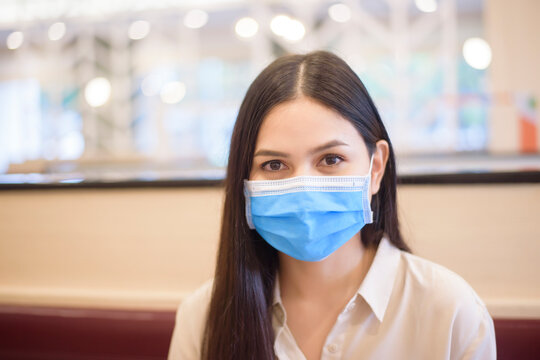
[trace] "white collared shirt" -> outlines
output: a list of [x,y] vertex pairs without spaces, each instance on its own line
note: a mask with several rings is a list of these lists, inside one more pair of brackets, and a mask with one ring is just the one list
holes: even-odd
[[[483,359],[496,359],[495,336],[493,322],[484,304],[470,286],[460,277],[446,268],[408,253],[399,250],[386,239],[382,239],[370,268],[359,289],[338,317],[326,340],[323,348],[321,360],[340,359]],[[179,308],[169,353],[169,360],[199,360],[206,313],[211,295],[211,281],[184,301]],[[279,360],[304,360],[305,358],[287,325],[287,316],[280,297],[279,285],[276,281],[272,322],[275,334],[274,352]]]

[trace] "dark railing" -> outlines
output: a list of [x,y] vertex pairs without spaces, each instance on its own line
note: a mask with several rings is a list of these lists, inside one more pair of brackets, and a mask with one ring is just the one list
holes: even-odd
[[[0,306],[0,359],[25,360],[75,360],[79,359],[128,360],[151,360],[166,359],[175,319],[175,313],[171,311],[57,308],[13,306]],[[540,359],[540,319],[495,319],[498,360],[527,360]]]

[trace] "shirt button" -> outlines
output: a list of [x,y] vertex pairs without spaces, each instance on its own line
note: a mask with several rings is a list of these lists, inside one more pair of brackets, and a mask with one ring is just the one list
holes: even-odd
[[332,344],[327,345],[327,347],[326,347],[328,352],[332,353],[336,353],[338,350],[338,346],[336,344],[332,343]]

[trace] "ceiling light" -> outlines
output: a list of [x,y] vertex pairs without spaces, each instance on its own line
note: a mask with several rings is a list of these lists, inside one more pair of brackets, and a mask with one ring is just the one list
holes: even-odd
[[248,38],[255,36],[258,31],[259,25],[255,19],[249,17],[245,17],[239,20],[238,20],[235,26],[235,31],[239,37]]
[[480,38],[468,38],[465,42],[463,46],[463,55],[467,63],[472,67],[476,69],[483,70],[487,68],[490,64],[492,59],[492,52],[490,47],[488,43],[484,40]]
[[344,23],[350,20],[351,18],[351,12],[350,8],[346,5],[341,3],[337,3],[329,7],[328,12],[329,15],[331,19],[335,21],[340,23]]
[[305,34],[305,28],[303,24],[298,20],[292,18],[286,15],[276,15],[272,20],[270,26],[273,33],[284,38],[289,41],[294,42],[301,40]]
[[62,39],[65,35],[66,31],[66,27],[65,23],[61,22],[56,22],[49,27],[48,32],[48,36],[51,41],[56,41]]
[[16,31],[9,34],[6,40],[6,44],[8,49],[13,50],[19,48],[22,44],[24,40],[24,36],[22,32],[18,31]]
[[438,5],[436,0],[415,0],[415,4],[418,9],[423,12],[429,13],[434,12],[437,10]]
[[188,11],[184,17],[184,25],[189,28],[193,29],[197,29],[202,27],[207,24],[208,19],[208,15],[205,11],[197,9],[196,9]]
[[109,100],[111,93],[111,85],[108,79],[103,77],[99,77],[93,79],[87,83],[84,94],[87,102],[91,107],[99,107],[105,104]]
[[147,21],[142,20],[138,20],[131,23],[129,27],[128,34],[130,39],[135,40],[139,40],[144,38],[149,34],[150,30],[150,23]]
[[186,87],[182,82],[174,81],[175,82],[170,82],[164,85],[160,93],[161,100],[167,104],[174,104],[180,102],[184,97],[186,93]]

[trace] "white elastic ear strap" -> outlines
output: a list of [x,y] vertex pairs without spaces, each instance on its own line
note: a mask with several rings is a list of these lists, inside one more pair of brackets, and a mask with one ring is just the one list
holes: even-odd
[[371,157],[369,171],[367,175],[368,175],[369,182],[368,183],[368,197],[371,193],[371,184],[372,176],[371,176],[373,161],[374,157],[374,153]]

